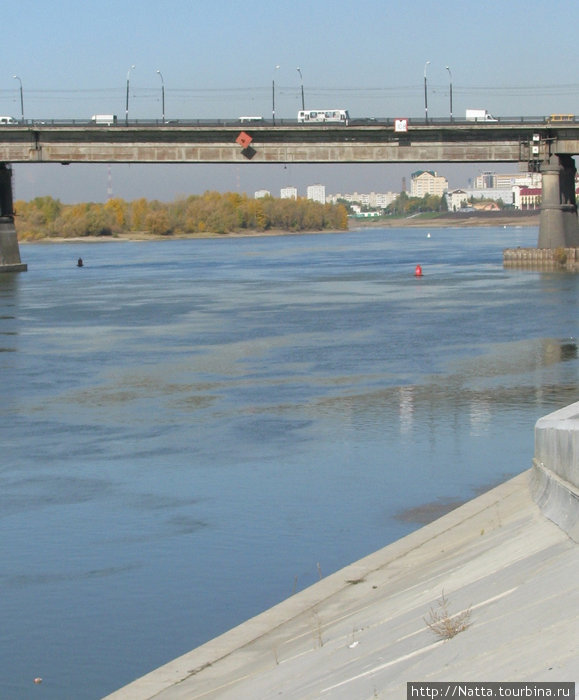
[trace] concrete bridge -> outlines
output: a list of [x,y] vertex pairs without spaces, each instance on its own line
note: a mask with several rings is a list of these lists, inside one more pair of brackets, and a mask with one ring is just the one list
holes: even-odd
[[534,118],[513,118],[488,122],[400,119],[352,120],[347,124],[299,124],[295,121],[243,123],[239,121],[139,121],[100,123],[72,120],[55,120],[44,122],[23,122],[0,127],[0,270],[26,269],[21,263],[13,221],[10,164],[15,163],[290,163],[406,163],[517,162],[543,175],[543,194],[538,248],[579,247],[579,229],[575,196],[575,154],[579,153],[579,122]]

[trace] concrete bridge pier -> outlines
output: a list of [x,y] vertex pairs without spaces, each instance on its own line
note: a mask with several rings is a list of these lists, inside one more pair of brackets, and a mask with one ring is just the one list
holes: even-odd
[[27,265],[22,263],[21,261],[17,236],[14,224],[14,217],[12,187],[12,172],[10,167],[5,163],[0,163],[0,272],[18,272],[27,270]]
[[553,155],[547,160],[543,162],[541,167],[542,179],[542,202],[540,216],[540,227],[537,247],[553,249],[561,247],[566,248],[572,248],[579,247],[579,225],[575,193],[575,181],[576,167],[573,157],[566,155]]

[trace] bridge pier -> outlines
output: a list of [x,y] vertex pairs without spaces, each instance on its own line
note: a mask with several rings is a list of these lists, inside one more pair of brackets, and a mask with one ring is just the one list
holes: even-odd
[[14,222],[14,217],[12,187],[12,172],[10,167],[5,163],[0,163],[0,272],[18,272],[27,270],[27,265],[21,262],[18,242]]
[[553,155],[541,164],[542,182],[542,200],[540,216],[540,227],[537,248],[572,248],[579,247],[579,224],[575,193],[575,181],[576,167],[573,157],[566,155]]

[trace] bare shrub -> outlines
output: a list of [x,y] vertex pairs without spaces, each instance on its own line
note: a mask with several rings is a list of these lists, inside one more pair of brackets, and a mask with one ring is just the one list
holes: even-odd
[[561,266],[565,266],[567,262],[567,252],[564,247],[559,247],[554,250],[553,255],[553,259],[555,263]]
[[443,591],[441,597],[437,602],[436,607],[431,607],[429,613],[424,619],[425,623],[432,632],[442,639],[450,639],[468,628],[470,625],[471,607],[456,614],[452,615],[449,610],[449,603]]

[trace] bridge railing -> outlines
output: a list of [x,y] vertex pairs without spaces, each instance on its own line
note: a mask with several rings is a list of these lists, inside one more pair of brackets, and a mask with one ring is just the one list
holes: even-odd
[[[35,128],[46,126],[51,127],[91,127],[99,129],[127,127],[189,127],[193,126],[206,127],[223,127],[234,126],[249,130],[261,127],[320,127],[336,127],[369,126],[394,127],[395,117],[351,117],[347,126],[342,123],[329,122],[309,123],[298,122],[295,118],[267,119],[248,123],[238,118],[208,119],[179,118],[173,119],[117,119],[114,124],[99,123],[87,118],[73,119],[36,119],[14,120],[7,124],[0,124],[0,129]],[[572,115],[566,115],[566,120],[557,120],[549,116],[519,116],[495,117],[493,121],[475,121],[460,117],[444,117],[438,118],[408,117],[409,127],[448,126],[481,126],[529,124],[552,125],[560,126],[579,123],[579,117]]]

